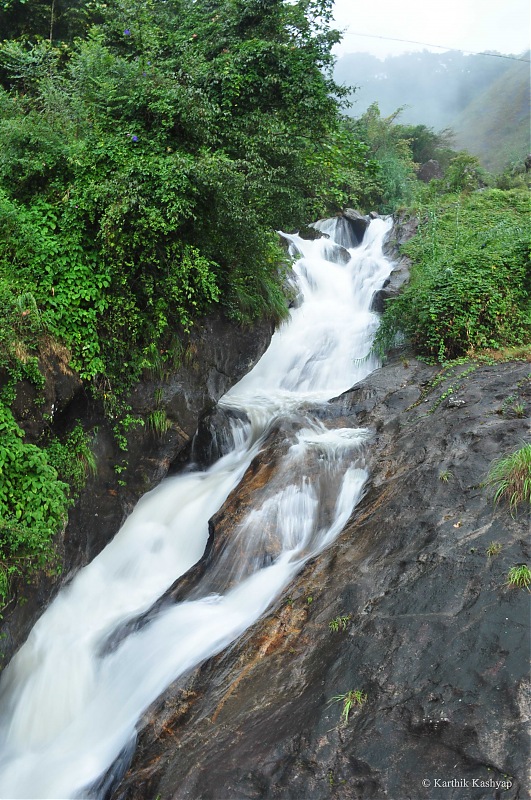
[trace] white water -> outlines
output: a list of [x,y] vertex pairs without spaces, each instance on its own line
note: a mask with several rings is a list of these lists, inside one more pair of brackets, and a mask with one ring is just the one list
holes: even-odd
[[[347,265],[326,260],[335,250],[327,240],[306,241],[291,236],[292,249],[303,256],[293,264],[303,302],[274,336],[270,347],[256,367],[221,400],[223,406],[245,411],[250,423],[234,425],[234,448],[206,472],[194,472],[171,478],[143,497],[111,543],[59,595],[35,625],[27,641],[5,671],[0,684],[0,798],[98,798],[95,784],[134,737],[136,726],[144,711],[171,682],[236,639],[270,606],[306,560],[330,544],[344,526],[361,495],[367,475],[363,465],[363,447],[370,433],[362,428],[329,430],[303,411],[305,405],[324,401],[351,387],[377,366],[369,353],[378,318],[369,309],[372,297],[390,272],[391,265],[381,254],[381,243],[391,221],[374,220]],[[259,450],[273,419],[289,418],[286,450],[269,485],[256,493],[255,505],[187,601],[162,607],[151,621],[113,644],[112,634],[144,612],[202,556],[207,540],[209,518],[219,509]],[[318,226],[334,237],[334,224],[328,220]]]

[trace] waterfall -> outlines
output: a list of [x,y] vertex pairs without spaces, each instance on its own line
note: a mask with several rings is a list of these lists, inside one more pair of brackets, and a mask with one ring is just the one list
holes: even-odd
[[[270,347],[255,368],[220,400],[223,409],[235,410],[232,448],[206,471],[191,471],[168,479],[142,498],[110,544],[66,586],[36,623],[27,640],[5,671],[0,682],[0,798],[101,798],[101,778],[122,752],[134,746],[136,727],[144,712],[172,681],[229,645],[263,614],[306,561],[331,543],[341,531],[361,496],[367,476],[362,455],[371,432],[356,428],[327,429],[309,410],[348,389],[378,366],[370,351],[378,321],[369,304],[390,272],[391,264],[382,256],[382,242],[391,220],[372,220],[361,246],[345,249],[344,232],[334,220],[315,224],[330,237],[307,241],[296,235],[286,235],[294,259],[293,269],[298,301],[289,318],[274,334]],[[208,540],[208,519],[220,508],[261,449],[273,423],[280,425],[287,419],[284,448],[271,481],[255,493],[253,508],[239,521],[232,536],[188,597],[179,603],[161,604],[142,626],[126,626],[149,609],[179,577],[201,558]]]

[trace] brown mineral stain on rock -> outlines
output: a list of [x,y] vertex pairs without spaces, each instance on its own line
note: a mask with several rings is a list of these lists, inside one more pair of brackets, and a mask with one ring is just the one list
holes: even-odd
[[[379,798],[425,798],[418,775],[457,775],[466,780],[510,777],[512,785],[503,796],[515,800],[526,792],[528,651],[528,593],[504,589],[508,567],[531,562],[528,512],[514,519],[507,508],[495,505],[481,484],[494,457],[517,448],[526,434],[527,420],[497,414],[503,399],[518,390],[520,402],[531,408],[531,387],[525,362],[480,366],[462,382],[463,407],[449,407],[432,392],[427,403],[411,406],[437,370],[410,359],[406,386],[396,392],[397,370],[404,377],[402,364],[383,368],[325,409],[330,425],[336,419],[370,426],[376,433],[367,456],[371,474],[370,488],[334,546],[310,562],[285,592],[292,600],[280,602],[239,641],[186,677],[186,688],[198,693],[185,718],[177,720],[164,746],[149,723],[140,735],[140,747],[114,798],[136,800],[155,795],[174,800],[242,800],[246,798],[320,800],[332,795],[339,800]],[[367,693],[367,703],[341,727],[337,704],[329,704],[332,697],[357,688]],[[265,453],[248,475],[250,482],[264,470],[275,481],[274,461]],[[227,501],[227,509],[249,502],[252,491],[242,484]],[[340,614],[351,617],[347,631],[332,633],[328,623]],[[138,778],[153,757],[161,757],[147,784],[140,789]],[[223,537],[231,515],[221,513],[213,533]],[[492,540],[503,542],[501,554],[489,559],[485,551]],[[491,789],[466,794],[466,800],[488,800]],[[175,696],[171,688],[157,706],[161,715]],[[452,481],[440,481],[441,464],[452,472]],[[309,584],[313,601],[306,602]]]

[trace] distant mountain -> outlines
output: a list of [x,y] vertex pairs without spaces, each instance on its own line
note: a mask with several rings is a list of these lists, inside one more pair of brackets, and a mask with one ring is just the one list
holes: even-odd
[[454,131],[456,146],[477,155],[487,169],[495,173],[502,171],[506,165],[518,160],[523,160],[531,150],[530,133],[530,97],[529,64],[511,62],[510,68],[468,104],[450,125]]
[[436,53],[422,51],[387,58],[383,61],[366,53],[348,54],[337,60],[334,77],[338,83],[354,87],[353,106],[346,113],[357,118],[374,102],[378,103],[383,116],[388,116],[402,106],[401,123],[424,124],[436,130],[451,128],[456,131],[456,146],[477,154],[488,169],[499,171],[510,161],[525,155],[529,148],[528,122],[529,118],[529,89],[528,70],[529,64],[491,55],[466,55],[459,51]]

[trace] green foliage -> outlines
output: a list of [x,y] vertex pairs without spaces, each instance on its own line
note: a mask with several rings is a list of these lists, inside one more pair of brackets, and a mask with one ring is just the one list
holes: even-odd
[[402,332],[422,356],[444,361],[489,348],[520,345],[528,341],[531,330],[530,302],[531,292],[529,263],[528,200],[526,193],[515,191],[486,190],[472,195],[449,195],[419,211],[421,222],[418,234],[402,248],[413,260],[410,283],[398,298],[387,302],[376,345],[382,352],[392,343],[398,332]]
[[452,148],[454,134],[449,128],[438,132],[422,124],[414,125],[396,124],[395,127],[397,135],[408,142],[413,160],[417,164],[422,164],[430,160],[436,160],[442,169],[446,170],[450,160],[456,153]]
[[504,170],[496,175],[495,180],[495,184],[496,188],[507,190],[517,188],[530,188],[531,177],[526,169],[525,162],[521,157],[521,159],[513,160],[506,166]]
[[340,631],[344,632],[347,628],[351,617],[351,615],[340,615],[335,618],[329,622],[329,627],[332,632],[336,632]]
[[[32,294],[43,330],[69,347],[74,368],[111,404],[145,370],[164,371],[195,322],[219,304],[232,319],[246,323],[266,314],[280,320],[288,313],[283,290],[284,256],[273,230],[293,228],[369,193],[376,169],[365,146],[342,123],[339,110],[343,92],[331,79],[332,47],[339,35],[329,28],[332,10],[331,0],[221,0],[217,3],[112,0],[109,4],[29,0],[24,5],[6,0],[0,11],[7,37],[0,48],[0,295]],[[27,328],[38,320],[32,310],[21,338],[29,354],[37,350],[37,333]],[[0,329],[0,359],[9,357]]]
[[502,544],[496,541],[492,541],[488,546],[486,550],[486,554],[489,558],[493,557],[497,555],[501,552],[502,548]]
[[353,708],[363,706],[367,701],[368,697],[366,693],[357,689],[355,690],[351,690],[344,694],[337,695],[331,698],[330,703],[335,702],[342,702],[343,706],[341,714],[341,719],[345,726],[348,722],[350,714]]
[[149,413],[147,420],[148,427],[156,436],[161,437],[168,431],[171,426],[171,422],[167,418],[166,411],[163,409],[155,409]]
[[485,173],[482,169],[478,158],[466,152],[462,152],[451,159],[446,175],[446,183],[449,191],[454,192],[462,191],[469,192],[477,189],[484,184]]
[[362,199],[361,206],[375,205],[381,213],[392,213],[398,206],[410,203],[413,199],[416,180],[409,131],[404,132],[402,126],[396,125],[395,121],[401,110],[399,109],[388,117],[382,117],[378,106],[375,102],[358,120],[347,119],[344,124],[354,135],[367,143],[370,162],[373,166],[372,173],[374,180],[373,184],[368,186]]
[[87,2],[87,0],[34,0],[1,0],[0,5],[0,29],[6,38],[14,38],[30,36],[35,37],[39,40],[43,39],[67,41],[71,42],[75,36],[82,35],[85,31],[91,19],[97,19],[99,9],[105,7],[98,2]]
[[445,470],[439,473],[439,480],[440,480],[444,483],[448,483],[449,481],[453,479],[453,475],[451,471],[449,470]]
[[16,423],[10,410],[0,401],[0,594],[5,598],[12,575],[30,574],[34,569],[40,569],[52,563],[54,555],[52,541],[54,535],[64,525],[69,501],[69,486],[60,479],[45,450],[24,441],[23,433]]
[[97,472],[97,466],[94,454],[90,447],[90,439],[79,424],[73,428],[62,444],[58,439],[54,439],[46,448],[46,453],[48,461],[56,470],[60,479],[69,485],[71,494],[75,496],[84,488],[88,476],[95,476]]
[[509,587],[520,588],[524,588],[529,590],[529,586],[531,585],[531,571],[526,564],[521,564],[510,569],[507,576],[507,584]]
[[496,461],[490,469],[484,485],[495,487],[494,502],[498,503],[502,500],[508,501],[512,514],[515,514],[520,505],[529,506],[531,502],[531,444],[525,444],[515,452]]

